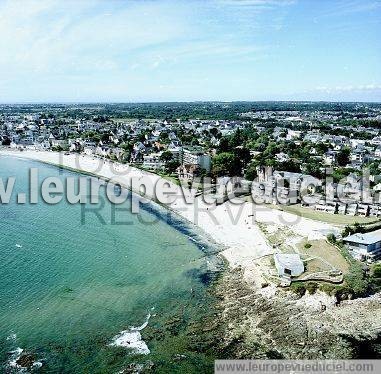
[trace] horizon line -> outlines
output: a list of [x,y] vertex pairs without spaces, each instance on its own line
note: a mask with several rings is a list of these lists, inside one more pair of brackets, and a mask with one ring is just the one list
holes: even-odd
[[23,105],[62,104],[66,105],[71,104],[80,104],[84,105],[91,104],[181,104],[204,103],[332,103],[355,104],[381,104],[381,100],[379,101],[350,101],[342,100],[344,101],[336,100],[203,100],[165,101],[157,100],[159,101],[18,101],[0,102],[0,105]]

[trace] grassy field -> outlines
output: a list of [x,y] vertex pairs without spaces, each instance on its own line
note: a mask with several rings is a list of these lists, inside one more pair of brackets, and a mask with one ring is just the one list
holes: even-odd
[[[380,219],[372,217],[351,216],[347,215],[326,213],[327,212],[320,212],[310,208],[299,206],[301,205],[285,205],[265,204],[263,205],[271,209],[276,209],[294,214],[302,217],[332,224],[337,225],[352,225],[357,222],[360,224],[367,225],[373,224],[381,221]],[[243,201],[252,203],[253,201],[251,196],[240,197]]]
[[157,174],[163,178],[168,180],[177,185],[180,186],[181,184],[178,178],[177,177],[177,176],[167,174],[163,173],[156,172],[156,174]]
[[321,260],[319,259],[314,259],[308,261],[305,268],[305,272],[298,278],[302,278],[306,276],[307,275],[309,275],[317,273],[324,271],[329,271],[333,269]]
[[[323,260],[323,262],[327,262],[331,265],[336,269],[341,270],[344,274],[348,272],[349,268],[349,264],[343,256],[339,250],[339,249],[323,240],[316,240],[308,242],[311,246],[309,249],[304,247],[308,240],[304,240],[298,244],[299,253],[313,257],[317,257]],[[316,263],[318,261],[312,260]],[[321,270],[327,270],[326,268]],[[310,265],[314,266],[313,263]]]
[[368,217],[352,216],[337,214],[331,214],[329,213],[316,211],[310,208],[302,207],[299,205],[289,205],[291,206],[283,205],[269,205],[269,207],[287,212],[306,218],[337,225],[352,225],[357,222],[361,224],[369,224],[374,223],[379,221],[379,219],[372,217]]

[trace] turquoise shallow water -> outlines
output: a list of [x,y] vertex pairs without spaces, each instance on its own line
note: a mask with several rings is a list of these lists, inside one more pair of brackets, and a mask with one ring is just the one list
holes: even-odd
[[[152,315],[149,324],[159,329],[177,312],[181,313],[186,325],[208,309],[209,301],[206,268],[207,256],[184,232],[187,228],[177,221],[177,229],[158,217],[164,213],[158,208],[152,207],[147,210],[140,210],[139,217],[128,212],[116,212],[116,221],[130,221],[129,225],[110,225],[112,212],[110,203],[106,201],[100,212],[107,224],[102,224],[94,213],[88,212],[85,217],[85,223],[81,222],[81,208],[80,204],[72,205],[64,201],[56,205],[42,204],[15,204],[15,194],[28,191],[28,171],[30,167],[38,167],[40,179],[49,176],[57,176],[63,179],[78,174],[31,161],[2,157],[0,161],[0,177],[16,176],[16,182],[10,205],[0,205],[0,357],[3,366],[10,360],[9,352],[19,347],[32,354],[45,365],[39,371],[46,372],[113,372],[124,367],[127,363],[143,360],[140,356],[136,357],[127,349],[107,346],[117,333],[131,326],[140,326],[150,311]],[[176,353],[176,345],[164,331],[160,340],[171,348],[163,347],[158,339],[145,338],[143,330],[141,335],[152,352],[143,359],[164,360]],[[202,369],[209,364],[204,356],[195,354],[194,360]],[[142,220],[156,223],[148,225],[142,224]]]

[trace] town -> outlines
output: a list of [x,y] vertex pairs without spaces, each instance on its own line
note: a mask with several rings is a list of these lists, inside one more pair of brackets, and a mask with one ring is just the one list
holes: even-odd
[[[360,260],[375,261],[381,257],[381,233],[378,220],[381,216],[381,104],[319,103],[277,103],[262,103],[90,104],[1,105],[0,134],[2,146],[18,150],[60,151],[66,153],[78,153],[131,165],[158,174],[179,184],[190,185],[208,176],[225,200],[231,195],[251,195],[255,202],[275,205],[308,217],[325,220],[328,215],[348,216],[345,235],[353,256]],[[355,236],[366,231],[374,231],[368,238]]]
[[0,6],[1,51],[0,64],[0,259],[0,373],[159,373],[298,372],[331,371],[380,372],[381,344],[381,87],[380,60],[381,0],[194,0],[180,1],[4,0]]

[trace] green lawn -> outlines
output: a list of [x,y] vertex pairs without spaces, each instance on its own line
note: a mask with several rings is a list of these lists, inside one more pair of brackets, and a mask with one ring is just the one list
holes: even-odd
[[[308,241],[311,246],[310,248],[306,248],[303,246],[307,243],[307,240],[304,240],[298,244],[299,253],[307,256],[316,257],[323,260],[323,262],[327,262],[333,267],[342,271],[344,274],[348,272],[349,268],[349,264],[343,256],[338,248],[328,243],[324,240],[318,240]],[[321,271],[328,270],[324,264],[323,265]],[[314,269],[316,271],[320,271],[315,269]]]
[[332,224],[341,225],[352,225],[357,222],[361,224],[369,224],[379,222],[379,219],[372,217],[367,217],[353,216],[338,214],[332,214],[324,212],[320,212],[310,208],[302,207],[299,205],[292,205],[288,206],[286,205],[268,205],[269,207],[291,213],[302,217],[320,221]]

